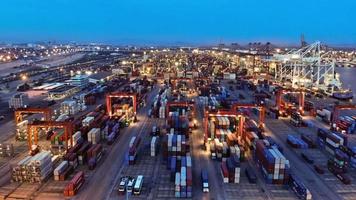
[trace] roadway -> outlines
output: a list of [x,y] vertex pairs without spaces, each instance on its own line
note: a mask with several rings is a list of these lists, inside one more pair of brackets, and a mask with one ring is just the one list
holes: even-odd
[[153,99],[158,93],[159,88],[155,87],[148,96],[146,106],[138,110],[137,115],[138,122],[137,122],[122,130],[121,129],[120,135],[116,142],[109,148],[107,154],[102,162],[91,177],[85,177],[88,178],[84,186],[80,191],[78,195],[76,195],[74,199],[108,199],[113,191],[115,184],[119,180],[121,172],[123,168],[125,159],[125,155],[127,152],[130,139],[134,136],[142,136],[142,134],[147,133],[147,124],[149,120],[147,116],[147,113],[152,103]]
[[[190,141],[191,145],[193,164],[192,169],[193,167],[193,183],[194,199],[217,199],[219,200],[226,199],[224,192],[220,192],[223,186],[223,183],[220,172],[220,168],[214,162],[210,157],[209,151],[203,151],[204,142],[204,138],[203,113],[203,107],[200,107],[198,102],[199,102],[198,98],[195,99],[196,105],[196,118],[198,122],[198,129],[193,131],[191,135]],[[206,169],[208,171],[209,181],[209,187],[210,193],[202,193],[202,184],[200,175],[202,169]]]

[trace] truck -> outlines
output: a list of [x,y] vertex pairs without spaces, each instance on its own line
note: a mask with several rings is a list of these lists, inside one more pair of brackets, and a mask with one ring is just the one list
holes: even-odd
[[202,189],[204,193],[208,193],[209,191],[208,175],[208,172],[207,171],[203,169],[201,172],[202,188]]

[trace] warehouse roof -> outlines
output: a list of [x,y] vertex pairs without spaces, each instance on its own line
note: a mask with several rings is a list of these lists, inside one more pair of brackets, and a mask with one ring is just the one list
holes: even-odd
[[99,72],[95,74],[90,75],[89,77],[90,79],[94,79],[99,80],[107,78],[113,75],[113,74],[112,72],[108,72],[104,71],[105,72]]

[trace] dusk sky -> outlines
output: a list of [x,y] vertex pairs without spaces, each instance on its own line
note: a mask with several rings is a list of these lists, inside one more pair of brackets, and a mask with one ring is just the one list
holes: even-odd
[[296,0],[292,1],[280,0],[124,0],[8,0],[1,2],[0,15],[0,42],[64,41],[93,42],[120,44],[215,44],[221,42],[229,43],[234,42],[244,43],[256,41],[270,41],[275,43],[284,44],[298,43],[301,34],[303,32],[308,43],[317,40],[330,44],[347,45],[356,45],[356,0]]

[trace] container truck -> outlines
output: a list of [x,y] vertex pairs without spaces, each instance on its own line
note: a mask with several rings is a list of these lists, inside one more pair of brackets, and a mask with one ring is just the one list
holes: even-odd
[[201,173],[202,189],[204,193],[205,193],[209,192],[209,188],[208,177],[208,173],[207,171],[203,169],[201,172]]

